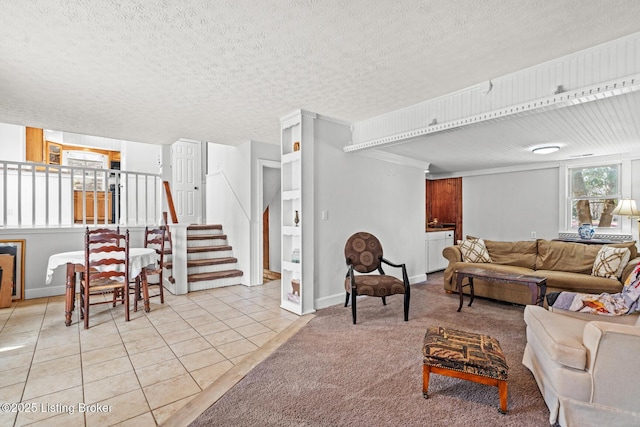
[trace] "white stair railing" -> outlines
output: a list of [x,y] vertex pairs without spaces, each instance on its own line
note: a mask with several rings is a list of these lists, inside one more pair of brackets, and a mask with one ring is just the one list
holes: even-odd
[[27,228],[50,228],[116,224],[124,226],[158,225],[162,220],[162,183],[160,175],[127,171],[8,161],[0,161],[0,229]]

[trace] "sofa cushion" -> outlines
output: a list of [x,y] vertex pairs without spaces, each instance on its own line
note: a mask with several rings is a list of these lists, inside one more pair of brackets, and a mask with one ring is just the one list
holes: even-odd
[[533,270],[522,267],[510,266],[494,263],[470,263],[462,261],[454,263],[453,268],[454,272],[460,268],[469,267],[480,268],[484,270],[491,271],[510,273],[528,275],[534,274]]
[[626,248],[617,248],[606,245],[601,247],[601,248],[596,257],[592,271],[592,275],[617,280],[621,275],[624,268],[628,263],[630,256],[630,251]]
[[589,274],[582,274],[570,273],[562,271],[544,270],[536,270],[534,274],[540,276],[547,278],[547,292],[551,292],[551,289],[557,289],[572,292],[599,294],[603,292],[614,293],[622,292],[623,284],[619,281],[601,277],[593,276]]
[[542,240],[538,240],[538,256],[536,260],[536,270],[550,270],[584,274],[590,275],[596,257],[600,249],[601,245],[591,245],[576,243]]
[[582,345],[584,328],[587,322],[579,319],[567,316],[560,316],[541,307],[533,305],[526,305],[524,313],[524,319],[527,326],[538,339],[549,359],[561,365],[585,371],[587,362],[587,349]]
[[611,247],[622,248],[626,248],[630,250],[630,259],[635,259],[638,255],[638,251],[636,245],[636,241],[629,241],[631,242],[626,242],[613,244],[609,244],[607,245]]
[[515,242],[485,240],[485,246],[493,263],[507,265],[523,267],[531,269],[535,268],[537,252],[537,243],[535,240],[531,241],[513,241]]
[[463,261],[467,262],[476,263],[491,263],[492,261],[488,253],[483,240],[478,238],[468,238],[460,243],[460,248],[462,255]]

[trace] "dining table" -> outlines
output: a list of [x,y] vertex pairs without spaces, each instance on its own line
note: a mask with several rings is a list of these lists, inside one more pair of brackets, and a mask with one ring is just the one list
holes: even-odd
[[[85,250],[74,251],[64,252],[54,254],[49,257],[46,276],[46,283],[50,284],[53,278],[54,271],[62,265],[66,265],[65,319],[65,325],[70,327],[72,314],[75,307],[76,274],[85,272]],[[129,248],[129,278],[140,278],[142,284],[144,299],[144,306],[145,312],[150,312],[148,293],[147,281],[145,273],[145,267],[157,264],[157,252],[152,248]]]

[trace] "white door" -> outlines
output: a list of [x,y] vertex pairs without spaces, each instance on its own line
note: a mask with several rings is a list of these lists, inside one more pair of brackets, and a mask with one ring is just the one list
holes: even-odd
[[202,180],[201,163],[201,143],[180,140],[172,145],[172,155],[173,163],[172,182],[173,182],[171,190],[178,220],[179,223],[188,224],[200,224],[202,219],[201,206],[201,184]]

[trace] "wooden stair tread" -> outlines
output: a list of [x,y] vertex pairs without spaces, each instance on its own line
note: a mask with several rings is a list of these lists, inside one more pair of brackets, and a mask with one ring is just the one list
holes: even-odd
[[[215,265],[230,263],[236,263],[238,258],[230,257],[224,257],[222,258],[216,258],[196,260],[187,260],[187,267],[197,267]],[[172,268],[172,262],[167,262],[163,264],[165,268],[170,269]]]
[[214,239],[225,240],[227,239],[227,235],[223,234],[210,234],[205,235],[189,235],[187,236],[187,240],[205,240]]
[[222,225],[218,224],[203,224],[205,225],[199,224],[192,224],[187,227],[187,230],[222,230]]
[[202,252],[223,251],[228,251],[232,249],[232,247],[228,245],[219,245],[215,246],[211,246],[191,247],[187,248],[187,253],[198,253]]
[[234,270],[230,270],[214,272],[202,273],[190,274],[186,277],[188,282],[193,282],[209,280],[223,279],[224,278],[239,277],[243,276],[243,272],[239,270],[235,269]]

